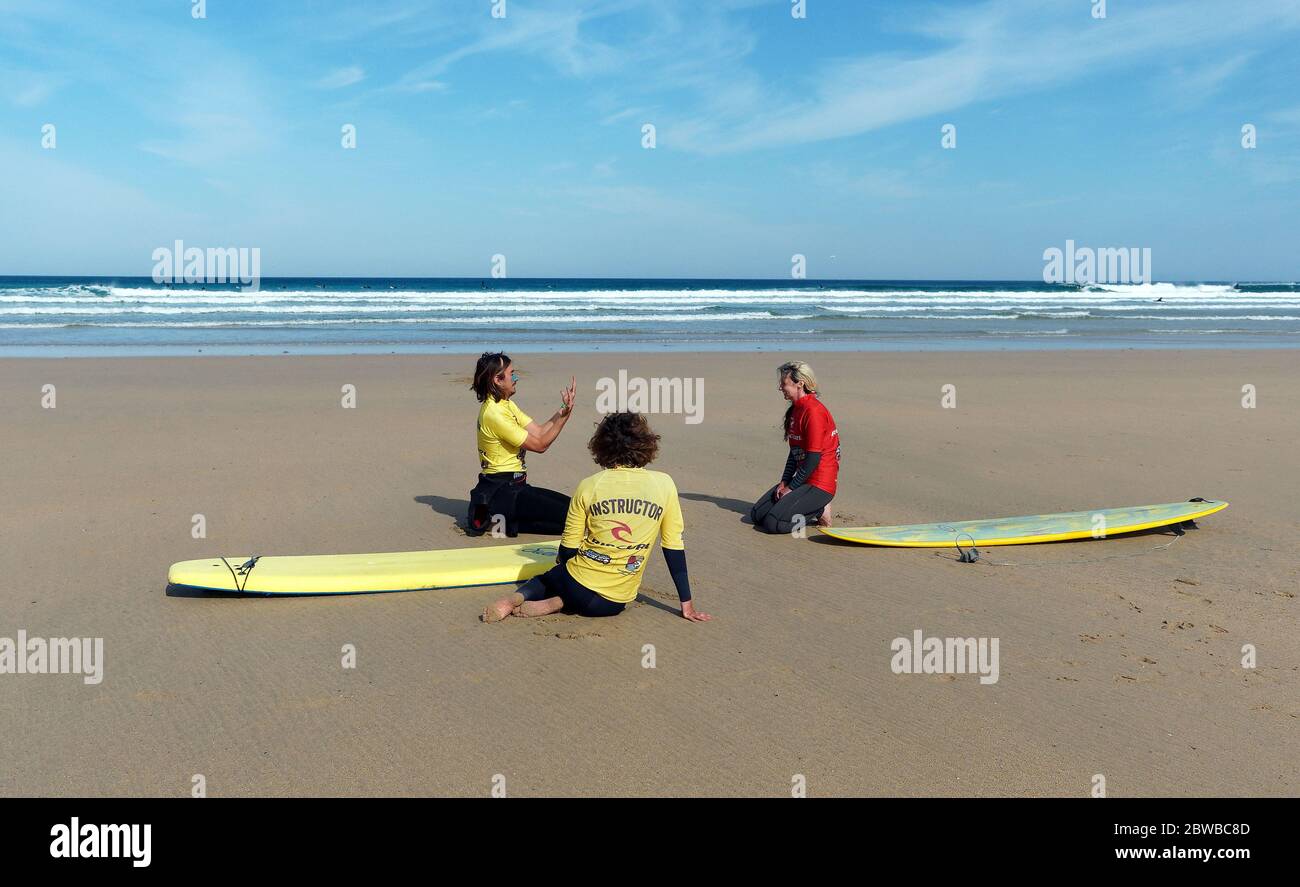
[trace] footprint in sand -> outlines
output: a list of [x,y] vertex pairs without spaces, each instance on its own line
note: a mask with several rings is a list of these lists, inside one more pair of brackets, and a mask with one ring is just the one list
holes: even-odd
[[577,630],[573,631],[554,631],[543,629],[539,630],[535,630],[534,634],[538,636],[549,636],[566,640],[579,639],[598,638],[603,637],[598,633],[594,632]]
[[552,637],[566,640],[596,638],[602,638],[601,633],[581,628],[566,628],[560,620],[542,618],[533,627],[533,635],[540,637]]

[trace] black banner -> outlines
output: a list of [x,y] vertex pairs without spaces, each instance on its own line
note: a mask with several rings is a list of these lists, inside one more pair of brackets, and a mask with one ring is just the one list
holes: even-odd
[[885,799],[749,802],[713,801],[676,812],[643,799],[597,801],[584,805],[518,800],[514,804],[428,799],[11,799],[0,801],[3,862],[75,872],[232,872],[281,868],[326,874],[368,869],[376,863],[426,865],[432,860],[481,857],[511,866],[542,863],[552,853],[571,861],[575,850],[589,863],[634,852],[665,863],[680,852],[733,856],[732,864],[766,865],[772,855],[795,867],[837,855],[923,866],[926,872],[969,869],[976,858],[984,870],[1043,872],[1043,864],[1057,864],[1067,873],[1078,867],[1182,871],[1194,865],[1225,875],[1257,861],[1277,863],[1294,857],[1295,800],[1141,800]]

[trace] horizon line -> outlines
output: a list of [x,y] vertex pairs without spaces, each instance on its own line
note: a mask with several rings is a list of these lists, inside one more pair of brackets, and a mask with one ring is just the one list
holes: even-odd
[[[574,277],[510,277],[500,278],[472,276],[365,276],[343,275],[268,275],[259,277],[259,281],[292,280],[338,281],[368,281],[373,280],[396,281],[465,281],[488,282],[552,281],[556,282],[613,280],[624,281],[652,281],[701,283],[738,281],[800,285],[819,283],[999,283],[1036,284],[1051,287],[1154,285],[1163,283],[1176,284],[1213,284],[1300,285],[1297,281],[1234,279],[1173,278],[1154,280],[1144,284],[1097,282],[1085,284],[1049,283],[1038,278],[854,278],[810,278],[798,279],[755,277],[648,277],[626,276]],[[156,282],[151,275],[127,274],[25,274],[0,274],[0,281],[41,279],[86,280],[101,280],[119,278]],[[171,283],[170,286],[200,286],[241,285],[238,280],[221,282],[203,281]]]

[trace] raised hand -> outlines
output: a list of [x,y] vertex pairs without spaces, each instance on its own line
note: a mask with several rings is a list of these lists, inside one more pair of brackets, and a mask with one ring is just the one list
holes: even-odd
[[562,402],[564,406],[563,412],[566,414],[571,411],[576,399],[576,377],[571,376],[571,382],[569,386],[561,391]]

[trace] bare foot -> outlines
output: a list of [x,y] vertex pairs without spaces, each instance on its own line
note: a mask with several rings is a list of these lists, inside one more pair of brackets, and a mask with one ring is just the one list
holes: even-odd
[[482,618],[483,623],[491,623],[500,621],[510,615],[518,606],[524,602],[522,594],[516,592],[509,597],[496,601],[485,608]]
[[828,503],[824,508],[822,513],[818,521],[818,526],[825,527],[833,527],[831,505]]
[[559,611],[564,606],[559,597],[540,600],[525,601],[514,607],[513,614],[522,617],[533,617],[549,615]]

